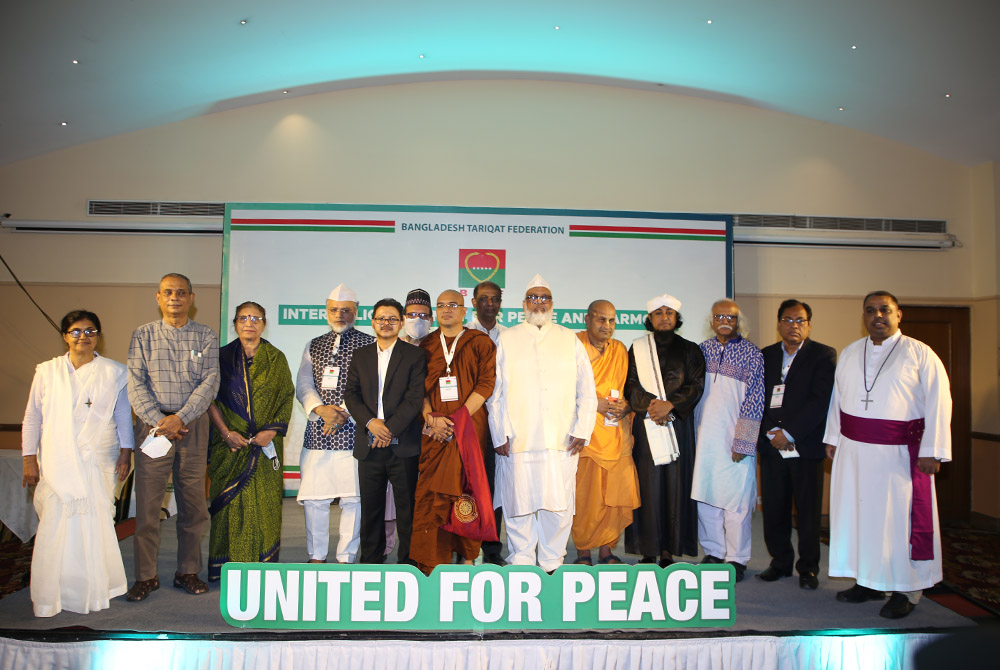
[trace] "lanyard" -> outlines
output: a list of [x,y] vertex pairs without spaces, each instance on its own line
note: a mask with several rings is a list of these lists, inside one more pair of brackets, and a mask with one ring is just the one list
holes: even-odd
[[451,364],[456,352],[458,340],[464,332],[464,328],[454,339],[450,351],[447,347],[445,338],[443,331],[439,331],[439,336],[440,338],[447,369],[446,375],[451,377]]

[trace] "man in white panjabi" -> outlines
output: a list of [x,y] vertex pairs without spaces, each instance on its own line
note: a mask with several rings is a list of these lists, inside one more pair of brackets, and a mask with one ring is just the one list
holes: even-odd
[[933,475],[939,471],[940,463],[951,459],[950,425],[952,404],[948,376],[939,358],[926,344],[903,335],[898,326],[903,316],[895,295],[879,290],[865,297],[863,317],[869,336],[850,344],[840,355],[824,440],[828,457],[833,459],[830,512],[831,528],[829,576],[856,578],[855,586],[837,594],[837,601],[856,603],[883,599],[886,591],[893,593],[879,614],[892,620],[904,617],[914,609],[924,589],[942,580],[940,536]]
[[592,367],[583,345],[572,331],[552,322],[553,304],[550,287],[539,274],[528,283],[523,305],[526,321],[499,334],[497,349],[497,379],[489,410],[490,427],[497,457],[494,506],[502,507],[508,542],[508,564],[537,565],[549,573],[563,564],[575,510],[576,471],[579,451],[588,443],[596,419],[597,399]]
[[296,380],[296,394],[309,419],[305,432],[300,466],[301,480],[297,501],[304,506],[306,525],[306,540],[310,563],[325,563],[329,549],[329,524],[330,506],[334,498],[339,498],[341,512],[336,556],[339,563],[354,563],[360,544],[360,492],[357,461],[353,456],[355,425],[343,402],[348,369],[355,350],[374,341],[374,337],[357,331],[354,327],[359,300],[353,290],[341,283],[330,294],[326,302],[327,319],[332,331],[310,341],[305,347]]
[[705,360],[704,394],[696,409],[697,441],[691,498],[698,501],[699,539],[705,552],[703,563],[728,563],[734,566],[736,583],[742,580],[751,554],[751,520],[756,501],[755,456],[760,422],[763,413],[764,383],[764,361],[759,349],[744,337],[746,325],[736,302],[724,298],[712,305],[711,326],[716,336],[699,344]]

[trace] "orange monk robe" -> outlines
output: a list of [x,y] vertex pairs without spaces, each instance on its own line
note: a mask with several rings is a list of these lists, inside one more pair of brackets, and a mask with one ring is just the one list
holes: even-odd
[[[453,504],[462,494],[462,463],[454,440],[442,443],[424,435],[419,463],[419,476],[416,484],[410,557],[426,575],[437,565],[451,563],[453,551],[472,561],[480,554],[481,542],[455,535],[440,528],[449,521]],[[492,394],[496,375],[496,348],[489,336],[480,331],[465,328],[459,338],[450,373],[458,378],[458,401],[441,401],[439,378],[448,375],[439,330],[432,331],[420,344],[427,354],[428,370],[425,386],[426,396],[434,412],[449,415],[459,409],[474,391],[486,399]],[[488,426],[485,404],[471,416],[480,444],[485,444]],[[451,347],[455,338],[446,338],[447,347]]]
[[[632,456],[631,413],[622,419],[617,426],[604,426],[605,417],[598,413],[590,443],[581,451],[577,471],[576,510],[572,528],[572,538],[577,549],[585,551],[603,546],[615,546],[623,530],[632,523],[633,512],[640,504],[637,474]],[[619,340],[610,340],[602,354],[590,343],[584,330],[577,334],[585,348],[594,371],[597,394],[599,398],[609,397],[613,388],[623,397],[628,365],[628,352]]]

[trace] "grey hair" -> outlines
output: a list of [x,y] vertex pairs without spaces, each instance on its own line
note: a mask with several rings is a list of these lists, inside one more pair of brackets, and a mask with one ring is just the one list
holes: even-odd
[[744,315],[738,304],[734,299],[726,297],[717,300],[712,304],[712,308],[707,318],[706,323],[709,336],[714,337],[715,333],[712,327],[713,320],[712,315],[716,306],[723,304],[731,304],[736,306],[738,319],[736,333],[745,339],[749,339],[750,330],[748,321]]

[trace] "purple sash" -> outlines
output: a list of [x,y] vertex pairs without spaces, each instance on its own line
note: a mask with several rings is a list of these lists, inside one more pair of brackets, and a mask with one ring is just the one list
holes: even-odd
[[912,502],[910,514],[911,530],[910,534],[911,560],[930,560],[934,559],[933,542],[933,503],[930,475],[920,472],[917,466],[920,442],[925,428],[925,422],[923,418],[910,421],[900,421],[865,418],[840,412],[841,434],[851,440],[873,444],[896,445],[904,444],[908,447],[912,488]]

